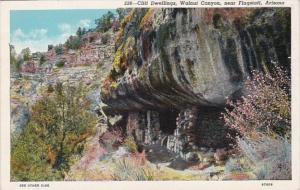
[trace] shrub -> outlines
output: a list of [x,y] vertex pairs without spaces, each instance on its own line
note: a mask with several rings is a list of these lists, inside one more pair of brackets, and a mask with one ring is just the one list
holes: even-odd
[[135,141],[133,137],[134,136],[129,136],[125,139],[124,144],[124,145],[129,152],[133,153],[137,152],[137,146]]
[[70,36],[66,42],[65,43],[66,47],[69,49],[77,50],[78,49],[81,47],[83,42],[82,43],[82,39],[81,36]]
[[53,180],[57,180],[62,179],[62,174],[53,169],[49,163],[48,165],[47,156],[47,146],[43,140],[36,134],[27,129],[37,127],[33,123],[29,123],[25,130],[18,138],[19,139],[14,138],[12,139],[11,160],[11,181],[32,181]]
[[124,73],[128,67],[128,63],[130,63],[134,58],[136,54],[135,43],[135,41],[133,37],[128,37],[124,43],[118,47],[118,48],[115,54],[113,64],[113,68],[117,73],[121,75],[124,74]]
[[17,64],[18,62],[17,58],[17,54],[13,45],[9,45],[10,49],[10,66],[12,71],[14,71],[19,72],[21,67],[20,66],[22,65]]
[[109,41],[111,37],[109,33],[106,33],[101,36],[101,40],[103,44],[107,44]]
[[113,20],[115,20],[115,18],[114,14],[110,11],[109,11],[100,18],[95,20],[95,24],[98,26],[96,26],[97,30],[102,31],[100,32],[105,32],[109,30],[112,26]]
[[115,44],[118,46],[120,46],[124,37],[125,32],[125,28],[128,23],[132,21],[136,14],[136,9],[132,9],[124,18],[121,23],[121,26],[119,31],[115,38]]
[[47,94],[35,103],[32,108],[30,121],[18,138],[13,139],[11,154],[11,163],[12,179],[18,181],[47,180],[56,180],[64,178],[64,173],[68,171],[73,156],[81,154],[83,145],[86,139],[90,136],[94,134],[94,127],[96,124],[96,117],[88,111],[90,104],[84,97],[84,90],[80,87],[64,86],[60,83],[55,86],[55,89],[52,95]]
[[54,92],[54,88],[53,88],[52,84],[48,84],[47,89],[47,93],[51,93]]
[[243,157],[238,157],[240,158],[231,158],[226,162],[225,169],[225,173],[232,173],[239,172],[237,173],[242,172],[246,172],[250,170],[251,170],[249,161]]
[[39,61],[40,63],[39,64],[41,65],[45,63],[46,62],[46,58],[44,54],[42,54]]
[[229,109],[225,109],[227,113],[223,114],[226,125],[238,131],[237,143],[238,147],[241,151],[252,164],[258,179],[291,179],[291,143],[290,145],[291,127],[290,115],[291,104],[290,79],[287,72],[278,67],[275,67],[274,72],[265,74],[257,71],[252,72],[252,79],[248,78],[245,83],[245,96],[235,102],[231,101],[228,101]]
[[153,171],[145,166],[139,166],[132,161],[125,159],[120,160],[122,161],[117,162],[115,166],[115,170],[112,177],[115,180],[121,181],[125,180],[134,181],[149,181],[154,179],[154,175]]
[[126,68],[125,66],[126,64],[124,59],[123,50],[124,45],[121,45],[117,50],[115,54],[113,63],[112,66],[113,64],[113,69],[118,73],[123,73]]
[[55,53],[58,55],[60,55],[64,53],[63,45],[61,44],[59,44],[59,45],[55,47]]
[[31,52],[29,48],[26,48],[22,50],[20,54],[24,56],[21,58],[25,61],[29,61],[31,58]]
[[62,61],[58,61],[56,64],[57,67],[60,68],[64,67],[65,63]]
[[228,103],[231,109],[226,109],[226,113],[223,115],[226,125],[236,130],[244,136],[251,137],[257,137],[260,133],[272,135],[274,133],[282,136],[286,135],[290,135],[291,126],[290,115],[291,106],[290,99],[291,101],[290,92],[290,80],[286,71],[284,71],[277,66],[272,74],[264,74],[257,71],[253,71],[252,78],[248,78],[245,83],[245,96],[235,102],[229,100]]
[[119,19],[119,20],[123,20],[126,15],[128,11],[128,9],[121,8],[117,8],[116,11],[118,15]]
[[291,146],[290,141],[282,137],[272,138],[263,135],[263,138],[260,140],[247,139],[243,138],[238,138],[238,144],[244,155],[251,161],[254,166],[254,169],[258,179],[271,180],[287,179],[291,179]]
[[84,28],[78,27],[77,32],[76,30],[76,34],[80,39],[85,33],[86,35],[86,29]]

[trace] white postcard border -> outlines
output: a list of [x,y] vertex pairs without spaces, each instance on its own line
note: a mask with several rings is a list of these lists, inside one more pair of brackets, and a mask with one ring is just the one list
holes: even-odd
[[[299,60],[300,60],[299,21],[300,17],[299,12],[299,0],[281,0],[285,2],[284,7],[291,7],[292,25],[292,45],[291,49],[292,69],[292,164],[293,168],[292,172],[293,180],[282,180],[228,181],[157,181],[135,182],[121,181],[123,182],[109,181],[83,181],[43,182],[10,182],[10,100],[9,95],[10,91],[9,62],[9,45],[10,33],[9,16],[10,10],[27,10],[50,9],[107,9],[121,7],[126,7],[123,0],[103,0],[101,1],[24,1],[14,2],[8,1],[4,2],[0,2],[0,27],[1,31],[0,40],[1,45],[0,48],[1,53],[0,56],[0,97],[1,115],[0,119],[1,123],[0,128],[1,140],[0,138],[1,161],[0,170],[1,168],[0,189],[4,190],[23,189],[75,189],[87,189],[91,190],[95,189],[100,190],[126,189],[130,190],[137,189],[150,189],[163,190],[170,189],[175,190],[198,189],[228,189],[232,190],[239,189],[248,190],[260,189],[293,190],[300,189],[300,185],[299,181],[300,177],[300,126],[300,69]],[[50,187],[38,188],[20,187],[20,184],[49,184]],[[201,7],[217,8],[222,6],[199,6],[196,7]],[[262,7],[260,6],[234,6],[243,8],[252,7]],[[262,183],[272,183],[272,186],[263,186]],[[144,6],[134,5],[130,7],[150,7]],[[264,5],[264,7],[278,7],[274,6]],[[195,7],[197,6],[179,6],[182,7]],[[222,0],[213,0],[216,2]],[[262,3],[267,0],[261,0]],[[273,0],[277,2],[280,0]]]

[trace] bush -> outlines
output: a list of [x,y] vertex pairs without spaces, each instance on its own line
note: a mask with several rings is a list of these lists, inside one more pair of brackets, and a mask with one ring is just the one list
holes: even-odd
[[84,28],[78,27],[77,32],[76,30],[76,35],[81,38],[83,35],[87,33],[86,29]]
[[252,136],[253,138],[261,133],[271,135],[274,133],[281,136],[290,135],[291,125],[290,116],[291,105],[290,80],[287,73],[278,67],[277,66],[273,74],[264,74],[254,70],[252,78],[248,78],[245,83],[245,96],[235,102],[231,101],[228,101],[229,109],[225,109],[227,113],[223,114],[226,125],[236,130],[244,136],[250,137]]
[[239,147],[245,156],[251,161],[254,166],[254,170],[258,179],[263,180],[278,180],[291,179],[291,145],[288,139],[280,137],[275,138],[271,138],[267,136],[263,136],[260,140],[247,139],[243,138],[238,138],[238,143]]
[[47,160],[47,146],[43,140],[36,134],[31,132],[32,128],[36,127],[33,123],[29,123],[24,132],[17,138],[12,139],[11,160],[11,181],[30,181],[57,180],[62,179],[62,174],[53,169]]
[[44,54],[42,54],[39,61],[40,61],[40,65],[44,64],[46,62],[46,58]]
[[55,47],[55,53],[58,55],[60,55],[64,53],[63,45],[61,44],[59,44],[59,45]]
[[103,44],[107,44],[109,42],[110,38],[110,34],[108,33],[106,33],[102,35],[101,40]]
[[81,87],[64,86],[60,83],[55,86],[55,89],[52,95],[47,94],[35,103],[32,108],[30,121],[18,138],[13,139],[12,143],[11,158],[11,162],[12,180],[19,181],[48,180],[58,180],[64,178],[64,173],[68,171],[72,157],[81,154],[83,145],[86,139],[90,136],[94,134],[94,127],[96,124],[96,117],[88,111],[90,104],[84,97],[84,92]]
[[95,20],[95,24],[97,25],[96,27],[98,31],[105,32],[109,30],[112,26],[113,20],[115,20],[115,18],[114,14],[110,11],[109,11],[100,18]]
[[23,55],[23,60],[25,61],[29,61],[31,58],[31,52],[29,48],[26,48],[22,50],[20,54]]
[[64,67],[65,63],[62,61],[58,61],[56,64],[57,67],[60,68]]
[[17,54],[13,45],[9,45],[10,49],[10,67],[12,71],[19,72],[21,68],[21,66],[18,62],[17,58]]
[[226,109],[226,113],[223,114],[226,125],[234,129],[239,133],[239,137],[237,137],[237,143],[238,147],[241,151],[252,164],[252,168],[255,172],[258,179],[291,179],[291,142],[290,144],[291,128],[290,114],[291,106],[290,79],[287,73],[277,66],[271,74],[266,74],[256,71],[252,72],[252,79],[248,78],[245,83],[245,96],[235,102],[231,101],[228,101],[229,109]]
[[154,174],[152,170],[150,168],[139,166],[133,162],[129,160],[124,159],[116,163],[115,170],[115,171],[112,177],[114,181],[115,180],[122,181],[124,180],[135,181],[149,181],[154,179]]
[[137,152],[137,146],[135,141],[133,137],[134,136],[129,136],[125,139],[124,144],[124,145],[129,152],[133,153]]
[[52,84],[48,84],[47,87],[47,93],[51,93],[54,92],[54,88],[53,88]]
[[68,49],[72,49],[75,50],[79,49],[82,45],[83,42],[82,41],[81,35],[80,37],[78,36],[70,36],[68,40],[67,40],[65,44]]
[[243,157],[238,157],[240,158],[231,158],[227,161],[225,167],[225,171],[223,171],[227,174],[234,173],[247,172],[251,170],[249,161]]

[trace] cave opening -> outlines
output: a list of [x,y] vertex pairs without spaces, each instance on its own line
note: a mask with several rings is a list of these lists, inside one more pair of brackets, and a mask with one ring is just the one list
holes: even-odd
[[173,109],[170,110],[159,112],[160,120],[160,128],[163,134],[170,135],[172,135],[174,132],[176,128],[176,119],[179,113],[177,110]]

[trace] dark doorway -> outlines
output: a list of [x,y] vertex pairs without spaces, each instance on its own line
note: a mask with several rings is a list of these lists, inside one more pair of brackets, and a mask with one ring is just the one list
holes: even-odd
[[162,112],[159,112],[160,124],[160,128],[163,133],[168,135],[172,135],[173,134],[175,129],[176,129],[176,119],[179,113],[177,110],[173,109],[165,111]]

